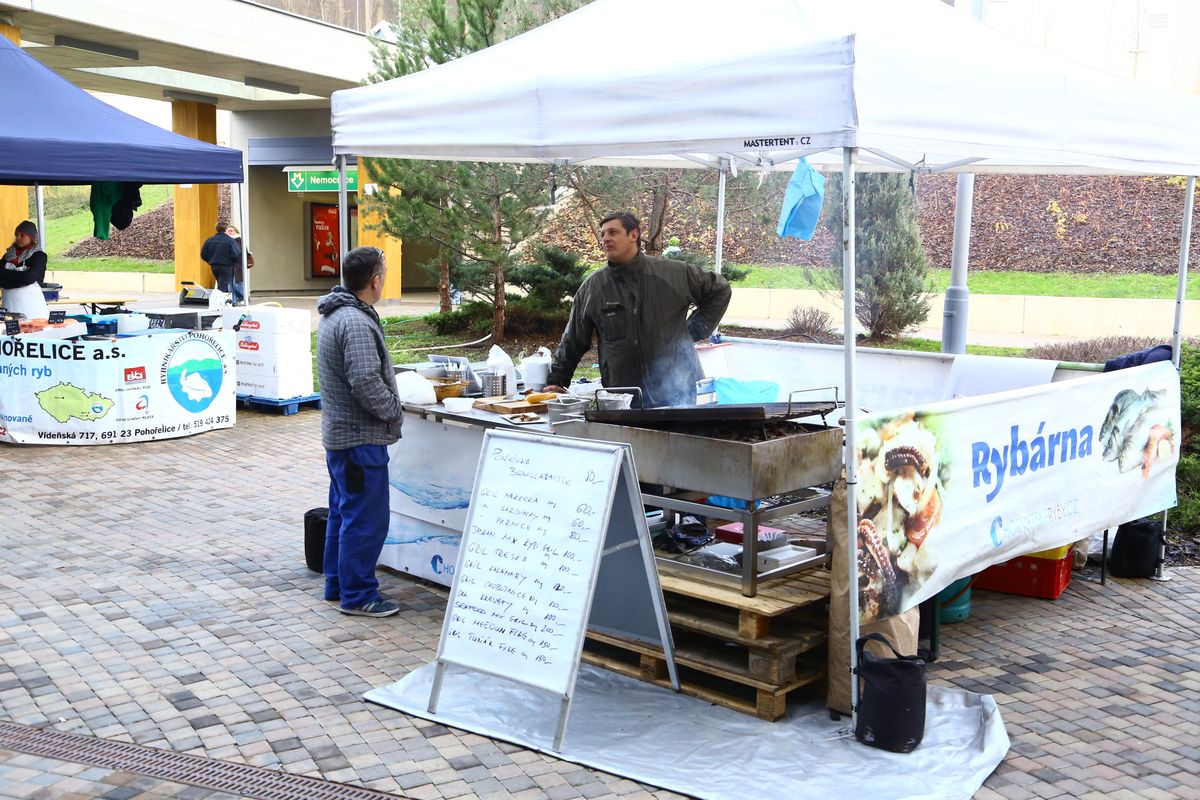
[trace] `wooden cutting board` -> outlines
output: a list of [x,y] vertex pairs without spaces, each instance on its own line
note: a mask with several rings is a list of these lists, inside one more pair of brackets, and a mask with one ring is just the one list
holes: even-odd
[[474,409],[490,411],[492,405],[496,403],[504,402],[508,399],[503,396],[494,396],[492,397],[484,397],[476,399],[473,405]]
[[478,398],[474,404],[474,408],[487,411],[503,414],[532,413],[544,413],[548,410],[545,402],[531,403],[523,399],[509,400],[503,397]]

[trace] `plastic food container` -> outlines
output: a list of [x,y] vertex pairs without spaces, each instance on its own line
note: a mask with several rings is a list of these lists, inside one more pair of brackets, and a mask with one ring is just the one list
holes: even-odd
[[443,406],[449,411],[457,413],[463,413],[471,410],[475,402],[473,398],[465,397],[447,397],[442,400]]

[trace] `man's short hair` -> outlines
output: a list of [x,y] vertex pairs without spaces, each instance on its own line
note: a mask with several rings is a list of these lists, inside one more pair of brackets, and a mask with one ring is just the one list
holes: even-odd
[[600,219],[600,225],[601,227],[608,222],[616,220],[620,222],[625,232],[628,233],[635,229],[639,230],[638,241],[639,248],[641,245],[641,226],[639,221],[636,216],[629,212],[613,212]]
[[216,234],[225,233],[227,227],[229,227],[229,223],[225,221],[218,221],[216,224]]
[[366,246],[356,248],[347,253],[342,263],[341,272],[343,285],[352,292],[358,292],[366,289],[369,285],[373,276],[381,272],[384,258],[383,251],[375,247]]

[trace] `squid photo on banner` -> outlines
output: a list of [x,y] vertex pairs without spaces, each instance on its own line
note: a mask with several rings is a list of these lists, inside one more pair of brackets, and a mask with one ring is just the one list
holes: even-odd
[[1096,531],[1173,507],[1176,503],[1175,475],[1181,434],[1179,376],[1169,361],[1121,371],[864,417],[857,420],[857,562],[861,623],[899,614],[932,597],[954,581],[1011,558],[1068,544]]

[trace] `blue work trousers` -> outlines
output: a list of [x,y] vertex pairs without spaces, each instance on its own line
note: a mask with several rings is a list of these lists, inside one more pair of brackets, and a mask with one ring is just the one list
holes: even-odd
[[338,599],[343,608],[358,608],[380,597],[374,570],[388,532],[389,514],[388,453],[385,445],[361,445],[346,450],[326,450],[326,461],[330,479],[328,520],[324,555],[325,595],[326,600]]

